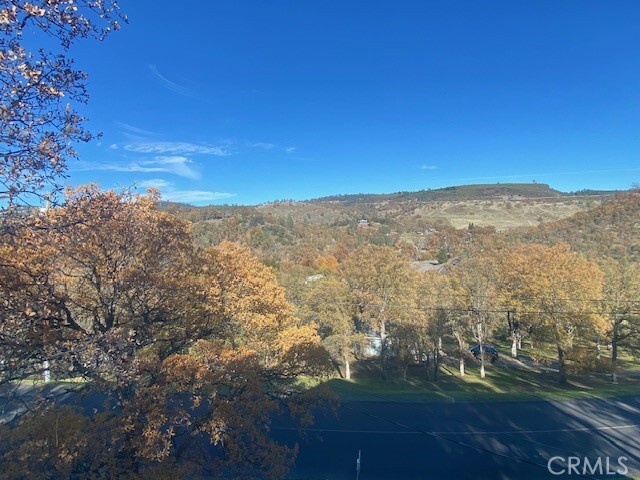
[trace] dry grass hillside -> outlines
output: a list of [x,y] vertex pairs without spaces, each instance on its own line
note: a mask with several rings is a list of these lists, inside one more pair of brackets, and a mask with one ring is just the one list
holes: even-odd
[[567,218],[579,212],[588,210],[602,203],[606,197],[568,197],[557,199],[498,199],[434,202],[416,207],[414,214],[427,222],[444,221],[456,228],[465,228],[471,223],[477,226],[493,226],[499,231],[522,226],[535,226],[541,223]]
[[518,227],[534,227],[542,223],[554,222],[597,207],[611,198],[615,192],[584,191],[571,194],[559,192],[544,184],[490,184],[486,185],[470,185],[415,192],[401,192],[393,194],[367,194],[338,196],[306,201],[279,201],[253,206],[218,206],[200,207],[164,202],[160,208],[195,222],[222,222],[226,219],[233,218],[256,225],[274,222],[288,228],[298,225],[338,227],[355,226],[362,219],[378,224],[388,225],[396,232],[410,232],[423,231],[432,226],[447,226],[466,229],[471,223],[476,227],[493,227],[500,232]]
[[610,196],[588,196],[582,197],[539,198],[517,198],[501,197],[497,198],[418,202],[414,201],[391,201],[371,202],[364,205],[360,204],[340,205],[303,202],[285,202],[271,203],[259,206],[257,210],[281,218],[291,218],[297,222],[306,222],[310,224],[333,225],[364,218],[370,220],[385,218],[393,219],[394,223],[405,224],[420,222],[426,224],[446,224],[458,228],[467,228],[471,223],[478,227],[493,226],[499,231],[525,226],[535,226],[541,223],[563,219],[598,206]]

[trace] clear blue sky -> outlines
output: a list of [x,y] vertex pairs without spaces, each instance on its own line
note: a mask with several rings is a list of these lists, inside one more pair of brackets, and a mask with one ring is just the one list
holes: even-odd
[[199,204],[220,203],[249,204],[284,198],[305,199],[336,193],[389,192],[463,184],[537,180],[566,191],[588,188],[625,189],[640,178],[640,3],[636,1],[428,1],[272,0],[268,1],[214,0],[208,1],[120,0],[131,22],[104,42],[87,41],[76,46],[72,54],[89,74],[90,103],[84,110],[93,129],[105,133],[100,142],[80,147],[82,161],[71,163],[71,184],[97,181],[104,187],[158,185],[167,199]]

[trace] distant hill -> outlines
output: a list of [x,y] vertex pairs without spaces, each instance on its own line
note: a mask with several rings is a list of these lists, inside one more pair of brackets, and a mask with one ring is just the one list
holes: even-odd
[[606,191],[584,190],[573,193],[566,193],[553,189],[549,185],[540,183],[499,183],[497,184],[479,184],[447,187],[438,189],[421,190],[414,192],[400,192],[388,194],[367,194],[337,195],[318,198],[308,201],[312,203],[338,203],[346,205],[364,203],[374,203],[394,201],[404,202],[409,201],[425,202],[442,201],[473,200],[500,198],[557,198],[580,195],[614,195],[616,191]]
[[542,184],[497,184],[464,186],[429,191],[383,195],[344,196],[305,202],[279,201],[253,206],[214,206],[200,207],[161,201],[159,208],[192,222],[194,238],[198,245],[206,246],[229,240],[247,245],[264,261],[274,265],[287,261],[308,266],[323,255],[339,255],[340,248],[362,244],[397,245],[412,253],[414,260],[428,260],[445,251],[451,257],[499,238],[549,244],[565,242],[589,257],[598,259],[627,256],[640,261],[640,193],[626,192],[614,196],[611,192],[582,191],[569,194],[560,192]]
[[306,201],[276,201],[255,206],[216,206],[198,207],[170,202],[161,202],[160,208],[194,222],[217,221],[232,217],[238,217],[258,224],[266,221],[263,216],[289,221],[328,226],[356,224],[361,218],[392,226],[397,231],[423,230],[430,225],[447,225],[457,228],[465,228],[471,224],[478,226],[495,226],[499,231],[522,226],[530,226],[571,216],[577,212],[587,210],[604,201],[616,192],[587,190],[571,193],[560,192],[546,184],[530,183],[504,183],[455,186],[440,189],[380,194],[337,195]]

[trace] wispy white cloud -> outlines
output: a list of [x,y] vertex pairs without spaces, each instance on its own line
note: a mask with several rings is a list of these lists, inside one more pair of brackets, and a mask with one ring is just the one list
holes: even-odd
[[199,171],[194,167],[194,163],[186,157],[182,156],[157,156],[152,159],[133,162],[122,164],[114,163],[92,164],[87,164],[75,170],[99,170],[125,172],[141,172],[146,173],[163,172],[191,179],[199,179],[201,175]]
[[186,203],[194,203],[211,202],[231,198],[237,196],[234,193],[220,192],[201,190],[167,190],[161,192],[161,197],[163,200]]
[[170,80],[159,72],[156,66],[148,63],[148,67],[153,74],[160,82],[163,86],[169,90],[184,96],[189,96],[191,93],[190,89],[177,83]]
[[192,179],[196,179],[200,178],[200,172],[195,169],[191,160],[183,156],[157,156],[152,160],[146,160],[139,163],[141,163],[149,168],[157,168],[157,171],[164,171],[176,175]]
[[275,144],[263,142],[258,142],[250,144],[251,147],[266,150],[272,150],[277,147],[276,146]]
[[434,165],[422,164],[419,168],[422,170],[436,170],[438,167]]
[[133,136],[137,138],[140,137],[150,137],[157,136],[159,133],[154,132],[144,129],[119,121],[114,121],[115,125],[121,129],[123,134],[129,136]]
[[293,153],[296,149],[296,147],[288,146],[284,146],[273,143],[267,142],[246,142],[246,146],[253,148],[269,151],[275,150],[287,153]]
[[163,179],[156,178],[138,182],[137,185],[140,188],[156,188],[160,189],[173,187],[174,183],[167,181]]
[[162,200],[186,203],[201,203],[222,200],[236,196],[234,193],[209,191],[210,190],[184,189],[175,189],[174,183],[160,178],[155,178],[136,183],[137,187],[141,189],[152,188],[156,188],[160,190]]
[[192,154],[199,154],[219,156],[228,156],[232,154],[227,146],[215,146],[185,142],[151,141],[141,141],[121,144],[114,144],[110,145],[110,149],[120,149],[131,152],[142,153],[169,154],[185,155]]

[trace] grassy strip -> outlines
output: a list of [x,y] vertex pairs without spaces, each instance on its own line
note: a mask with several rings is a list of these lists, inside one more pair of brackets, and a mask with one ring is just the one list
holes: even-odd
[[429,381],[416,375],[411,375],[405,380],[398,379],[385,381],[373,376],[356,376],[352,380],[332,379],[324,383],[344,400],[352,400],[426,402],[480,402],[577,399],[600,398],[640,394],[640,379],[621,378],[618,385],[612,384],[609,378],[601,376],[571,376],[569,385],[562,386],[557,383],[557,374],[550,372],[540,372],[517,370],[501,367],[495,367],[488,370],[486,378],[481,380],[477,368],[471,367],[463,378],[449,371],[442,371],[438,382]]
[[43,379],[38,377],[28,377],[23,379],[14,381],[13,384],[21,384],[31,386],[41,386],[50,385],[54,386],[59,385],[74,384],[74,385],[87,383],[87,380],[81,377],[77,377],[60,379],[52,379],[46,384]]

